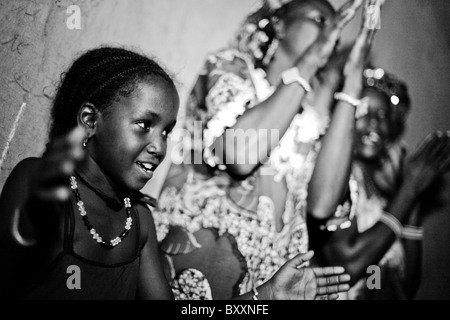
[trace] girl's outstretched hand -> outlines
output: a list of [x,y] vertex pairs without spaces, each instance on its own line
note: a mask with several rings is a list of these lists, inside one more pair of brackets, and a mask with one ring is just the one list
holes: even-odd
[[334,267],[314,268],[306,267],[308,261],[313,257],[314,253],[311,251],[307,253],[298,255],[284,264],[270,280],[266,284],[271,299],[276,300],[337,300],[339,292],[344,292],[348,291],[350,287],[348,283],[351,277],[347,274],[344,274],[345,270],[341,267]]
[[450,170],[450,132],[445,133],[441,132],[437,132],[432,134],[431,134],[421,143],[417,149],[411,156],[407,158],[404,174],[404,182],[413,188],[416,196],[418,196],[424,192],[439,176]]
[[69,177],[73,174],[76,163],[82,159],[85,153],[82,146],[84,140],[86,135],[84,129],[80,127],[76,127],[66,136],[55,140],[49,147],[41,159],[37,169],[32,176],[30,193],[32,198],[46,202],[55,201],[66,201],[70,195],[70,190]]

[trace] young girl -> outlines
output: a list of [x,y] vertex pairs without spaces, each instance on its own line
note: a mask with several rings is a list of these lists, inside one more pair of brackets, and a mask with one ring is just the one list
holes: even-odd
[[[172,299],[172,293],[161,268],[153,219],[147,205],[148,200],[139,192],[152,176],[154,171],[165,157],[167,136],[175,125],[179,103],[178,95],[172,79],[157,63],[139,54],[118,48],[101,48],[89,51],[76,60],[65,75],[53,105],[49,147],[43,157],[26,159],[15,168],[6,182],[0,199],[1,251],[2,296],[29,299]],[[312,256],[312,252],[296,257],[287,263],[264,285],[250,294],[244,294],[241,298],[283,298],[336,298],[336,292],[348,290],[349,275],[342,275],[343,268],[301,268]]]

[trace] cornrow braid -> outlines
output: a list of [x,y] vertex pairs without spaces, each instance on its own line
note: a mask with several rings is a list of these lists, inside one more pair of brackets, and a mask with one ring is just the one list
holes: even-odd
[[62,79],[53,104],[52,113],[52,124],[49,136],[50,141],[56,138],[68,134],[77,124],[77,114],[83,103],[89,102],[95,105],[97,109],[104,111],[110,106],[112,102],[120,96],[129,96],[136,88],[139,83],[151,81],[164,81],[174,86],[173,80],[161,66],[153,60],[138,53],[121,48],[104,47],[88,51],[75,60],[67,72],[62,75]]

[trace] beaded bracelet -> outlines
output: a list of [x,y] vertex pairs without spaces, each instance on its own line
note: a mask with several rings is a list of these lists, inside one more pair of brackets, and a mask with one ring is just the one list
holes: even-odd
[[354,107],[355,109],[361,104],[361,100],[354,98],[348,94],[347,94],[343,92],[336,92],[334,95],[335,100],[347,103]]
[[368,111],[369,105],[367,101],[367,97],[360,100],[353,97],[346,93],[342,92],[338,92],[334,94],[334,97],[337,102],[338,101],[346,103],[353,107],[355,110],[355,119],[359,119],[367,115]]

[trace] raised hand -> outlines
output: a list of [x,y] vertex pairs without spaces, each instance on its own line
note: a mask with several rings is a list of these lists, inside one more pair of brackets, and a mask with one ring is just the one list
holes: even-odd
[[337,300],[339,292],[344,292],[348,291],[350,287],[348,283],[351,277],[347,274],[344,274],[345,270],[341,267],[310,268],[306,266],[309,260],[313,257],[314,253],[311,251],[305,254],[301,254],[284,264],[280,269],[267,283],[270,291],[270,298],[276,300]]
[[412,187],[417,197],[423,192],[442,174],[450,170],[450,132],[444,133],[439,131],[430,135],[421,143],[417,149],[411,156],[407,158],[404,173],[404,183]]
[[333,18],[322,31],[317,40],[308,50],[305,54],[306,57],[315,60],[319,68],[325,67],[330,57],[334,51],[340,37],[343,29],[354,17],[358,9],[362,4],[364,0],[351,0],[343,5],[337,12]]
[[369,19],[372,19],[368,13],[371,6],[380,8],[380,9],[385,0],[366,0],[363,12],[361,28],[359,33],[348,58],[348,60],[344,68],[344,76],[351,79],[345,80],[348,81],[356,82],[361,85],[362,74],[366,59],[370,51],[373,40],[377,30],[376,26],[372,25],[376,22],[369,22]]
[[33,174],[30,187],[30,193],[32,198],[46,202],[51,201],[66,201],[70,195],[69,177],[73,174],[76,163],[82,159],[85,153],[82,146],[83,141],[85,137],[85,131],[82,127],[77,127],[70,132],[67,136],[58,139],[51,144],[47,151],[41,159],[37,169]]

